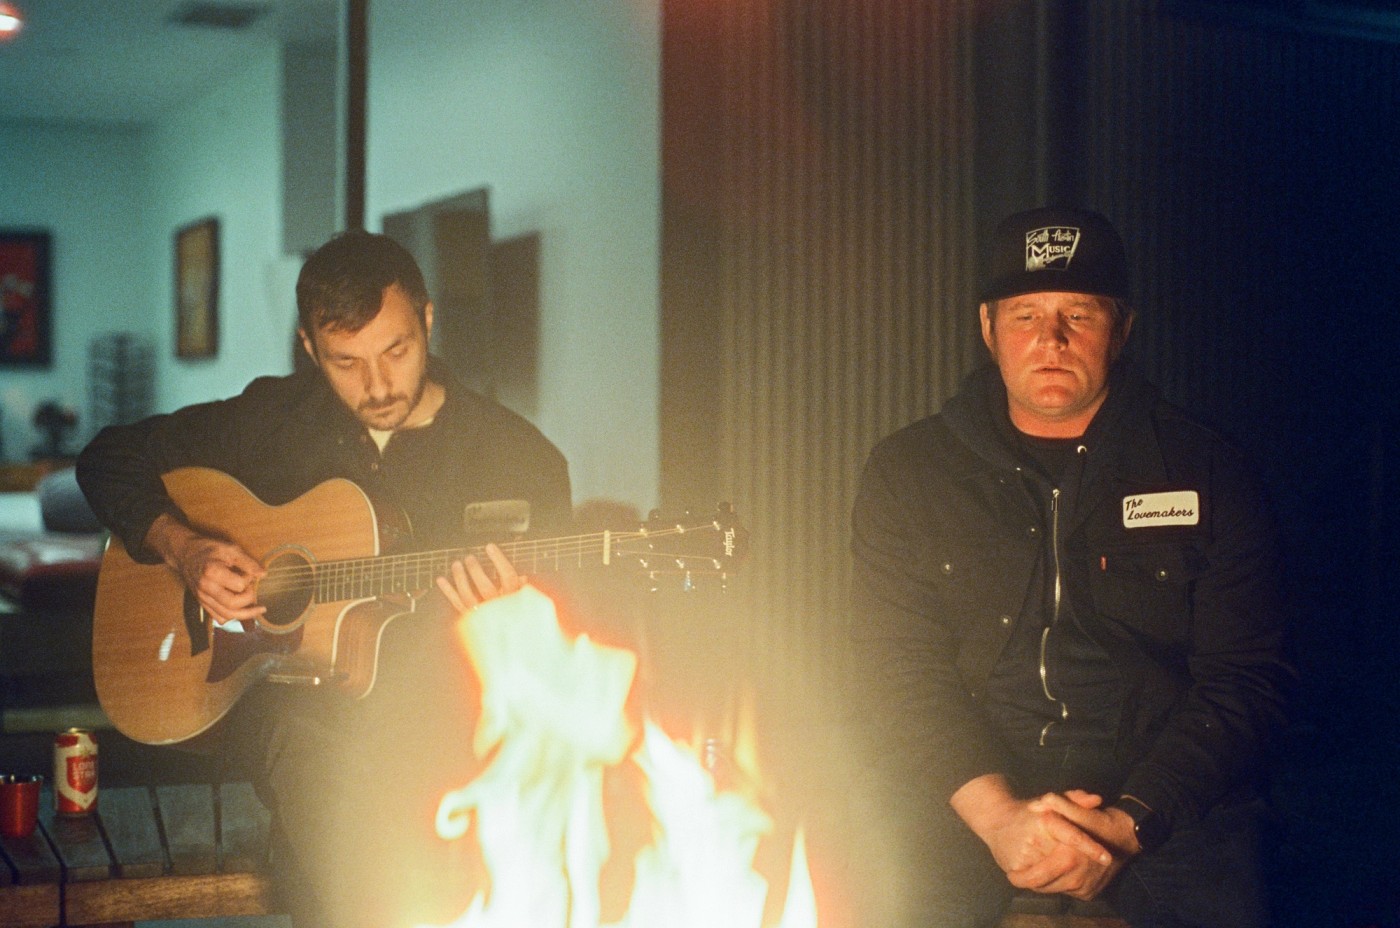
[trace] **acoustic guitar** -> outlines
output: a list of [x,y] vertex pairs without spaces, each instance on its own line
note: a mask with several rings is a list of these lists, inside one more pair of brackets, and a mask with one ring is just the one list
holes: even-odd
[[[167,565],[138,563],[114,537],[108,544],[99,573],[93,632],[93,675],[101,706],[120,732],[146,744],[172,744],[190,739],[214,727],[249,688],[264,681],[329,686],[356,699],[369,693],[374,684],[381,635],[389,622],[411,612],[453,561],[474,553],[489,565],[482,547],[396,554],[382,552],[393,543],[398,523],[380,513],[360,487],[347,480],[329,480],[282,506],[268,506],[228,474],[205,468],[182,468],[164,476],[165,487],[194,529],[237,543],[267,568],[256,589],[266,613],[255,621],[217,627],[175,573]],[[597,533],[499,545],[523,576],[593,566],[627,565],[651,574],[680,573],[687,585],[698,574],[729,575],[745,553],[746,533],[723,506],[712,519],[666,524],[655,517],[636,531]]]

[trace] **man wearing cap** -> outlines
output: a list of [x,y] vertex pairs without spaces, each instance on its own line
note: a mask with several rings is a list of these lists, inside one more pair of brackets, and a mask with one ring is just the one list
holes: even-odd
[[853,641],[867,721],[878,736],[877,769],[902,871],[903,925],[946,926],[993,924],[1016,890],[1083,900],[1103,897],[1134,926],[1257,926],[1269,923],[1257,847],[1264,811],[1257,784],[1270,739],[1281,726],[1291,671],[1284,658],[1274,532],[1259,485],[1239,453],[1118,361],[1132,325],[1123,245],[1106,218],[1083,210],[1039,209],[1007,218],[995,232],[980,309],[981,331],[994,363],[974,373],[941,411],[882,440],[866,462],[853,514],[855,581]]

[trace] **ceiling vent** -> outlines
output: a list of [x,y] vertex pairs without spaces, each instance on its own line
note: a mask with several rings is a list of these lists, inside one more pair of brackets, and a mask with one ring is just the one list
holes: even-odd
[[175,8],[166,21],[181,26],[229,30],[245,29],[264,16],[271,9],[267,4],[236,3],[228,4],[191,0]]

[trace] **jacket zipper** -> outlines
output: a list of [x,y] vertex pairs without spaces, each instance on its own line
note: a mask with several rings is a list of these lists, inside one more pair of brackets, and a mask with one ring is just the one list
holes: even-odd
[[1051,536],[1053,567],[1052,608],[1050,622],[1043,628],[1040,642],[1038,671],[1044,694],[1050,701],[1059,703],[1060,719],[1051,721],[1045,725],[1040,734],[1039,742],[1042,747],[1050,730],[1057,722],[1068,719],[1068,706],[1055,697],[1049,688],[1047,657],[1049,634],[1057,623],[1060,615],[1062,592],[1062,571],[1059,536],[1059,513],[1060,488],[1052,488],[1050,503],[1051,521]]

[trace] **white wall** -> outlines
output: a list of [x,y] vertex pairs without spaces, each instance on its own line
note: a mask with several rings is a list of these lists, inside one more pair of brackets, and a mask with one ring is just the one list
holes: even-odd
[[367,225],[377,229],[384,215],[482,186],[489,187],[495,238],[538,232],[541,240],[539,398],[533,420],[560,446],[570,462],[576,502],[599,496],[625,500],[646,511],[658,496],[659,292],[659,0],[535,0],[417,0],[413,3],[371,5]]
[[[657,499],[659,356],[659,0],[416,0],[411,4],[373,4],[371,25],[367,224],[376,229],[383,215],[477,187],[490,187],[495,237],[537,232],[541,242],[539,391],[533,418],[569,458],[577,500],[610,496],[649,509]],[[51,397],[84,406],[86,340],[99,331],[124,327],[150,335],[157,347],[156,406],[159,411],[238,392],[255,375],[289,370],[297,260],[281,256],[280,61],[271,46],[232,80],[143,133],[0,126],[0,169],[9,189],[0,200],[0,226],[48,227],[55,235],[55,366],[46,372],[0,370],[6,457],[22,457],[38,439],[27,423],[35,403]],[[172,250],[175,229],[212,214],[221,222],[220,346],[215,359],[192,361],[173,357]]]
[[[280,58],[271,44],[265,53],[249,58],[243,71],[151,128],[61,128],[30,124],[0,124],[0,173],[6,189],[0,199],[0,227],[47,229],[53,237],[53,365],[48,369],[0,368],[0,404],[6,460],[24,459],[40,439],[29,424],[34,406],[54,398],[78,409],[80,418],[74,448],[91,436],[93,422],[87,407],[87,346],[93,335],[118,329],[147,335],[155,344],[155,410],[160,411],[237,392],[256,374],[285,372],[291,368],[291,336],[295,315],[292,285],[298,262],[281,259]],[[220,345],[214,359],[194,361],[174,358],[173,247],[175,229],[208,216],[218,216],[221,226]]]
[[[254,375],[289,372],[295,315],[293,287],[295,272],[281,256],[281,205],[280,52],[272,45],[247,63],[244,72],[151,128],[143,139],[153,194],[147,214],[165,250],[164,266],[157,272],[157,305],[163,308],[163,322],[154,326],[160,367],[155,401],[161,410],[238,393]],[[169,269],[175,230],[209,216],[219,217],[222,261],[219,301],[219,345],[215,358],[205,360],[174,359],[173,274]]]
[[29,422],[36,405],[52,398],[79,411],[79,440],[87,434],[87,344],[93,335],[106,331],[143,327],[157,290],[149,268],[153,257],[141,207],[146,198],[137,132],[0,124],[0,184],[0,229],[48,230],[52,238],[52,364],[49,368],[0,367],[0,414],[3,418],[3,458],[23,461],[40,438]]

